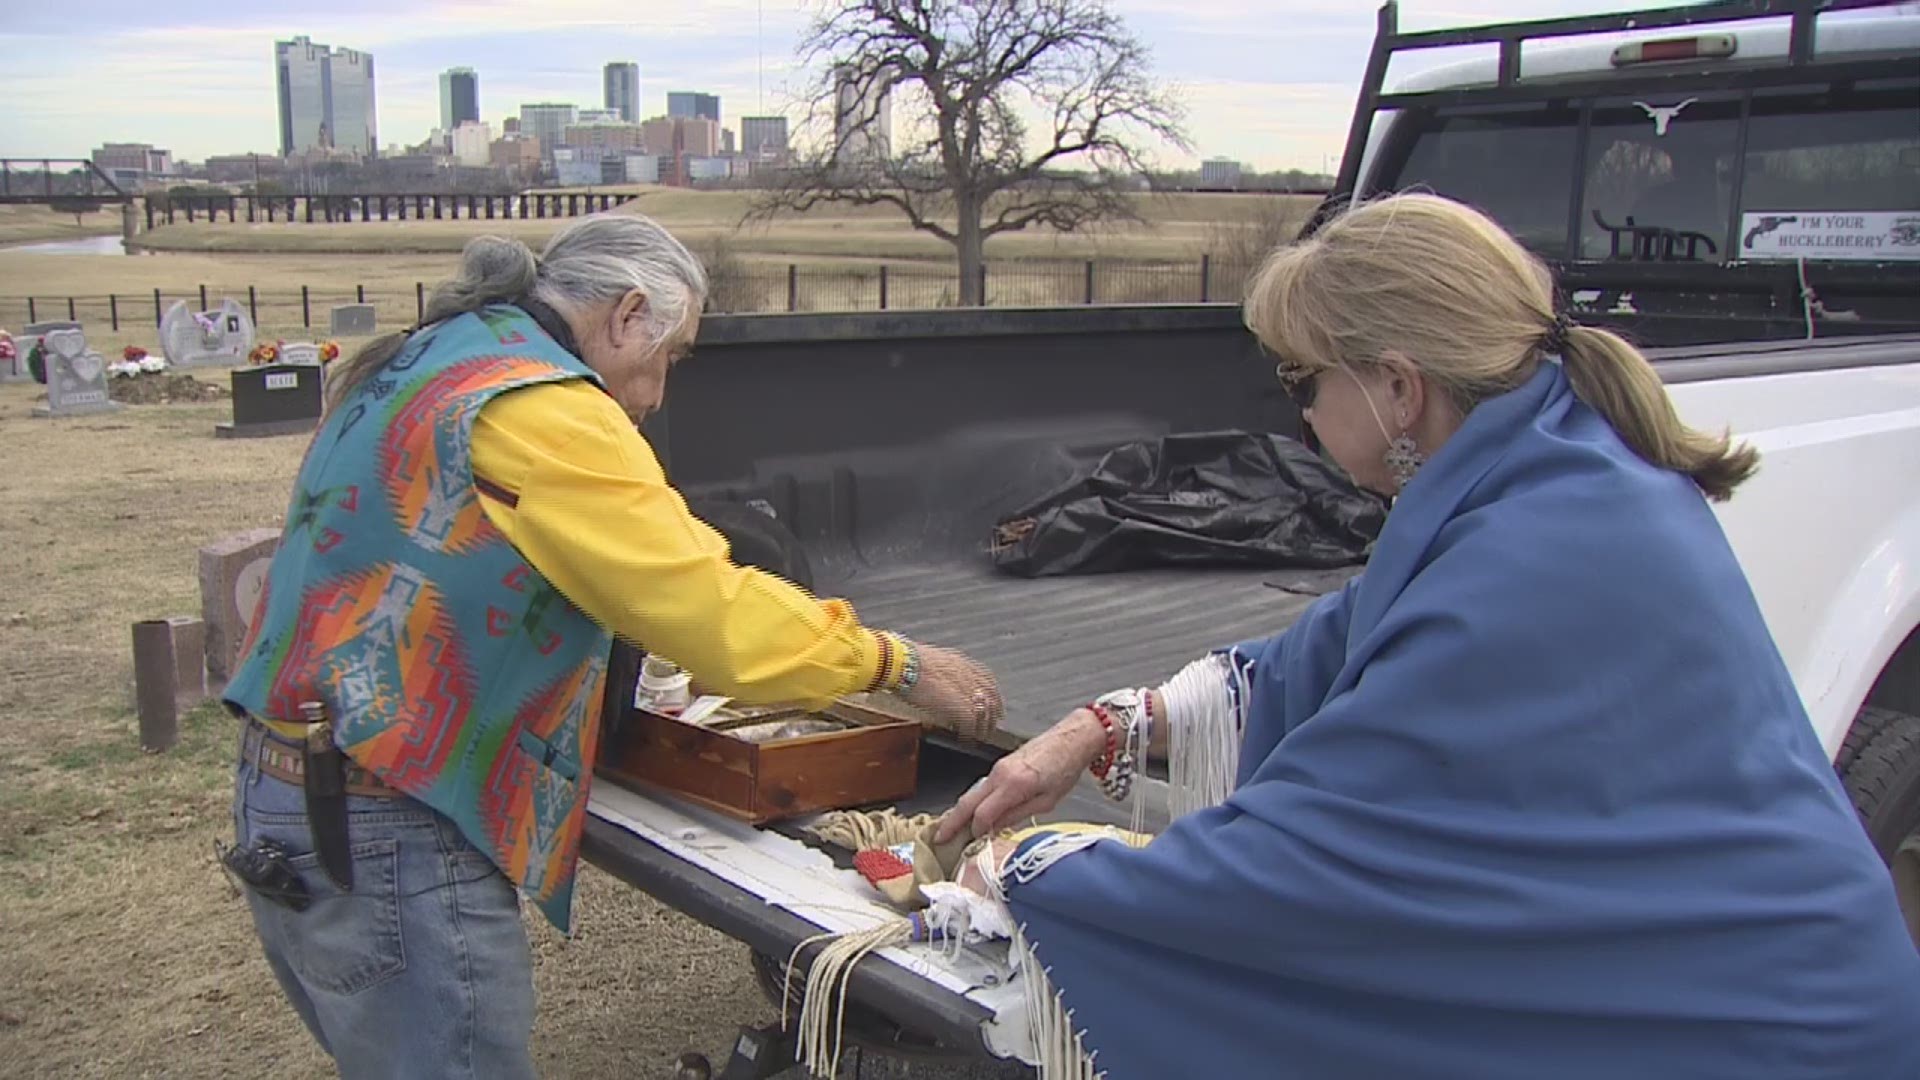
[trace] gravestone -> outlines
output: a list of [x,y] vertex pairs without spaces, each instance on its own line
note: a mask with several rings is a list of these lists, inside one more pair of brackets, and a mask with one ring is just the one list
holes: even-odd
[[234,372],[230,375],[234,418],[231,423],[216,425],[215,436],[221,438],[267,437],[306,433],[317,427],[323,411],[322,392],[323,372],[316,355],[314,363],[279,363],[254,367]]
[[36,344],[45,334],[59,330],[82,330],[82,324],[73,321],[60,320],[30,323],[25,326],[19,336],[14,339],[16,355],[12,361],[0,361],[0,382],[30,381],[32,376],[29,364],[29,356]]
[[123,407],[109,398],[106,380],[106,362],[100,354],[87,348],[84,333],[77,329],[61,329],[45,334],[48,405],[34,408],[34,416],[57,417],[84,415],[114,411]]
[[189,312],[185,301],[177,301],[163,316],[160,335],[164,355],[171,364],[182,368],[238,365],[245,361],[254,344],[255,328],[245,309],[233,299],[227,297],[215,311],[196,313]]
[[318,344],[309,342],[282,342],[279,348],[279,363],[288,365],[299,364],[318,366],[321,362],[321,349]]
[[210,691],[225,684],[235,670],[281,532],[277,529],[261,528],[226,537],[200,548],[198,572],[202,601],[205,648],[205,665]]
[[332,307],[330,314],[330,334],[334,337],[362,337],[374,335],[377,331],[376,309],[374,305],[357,303]]

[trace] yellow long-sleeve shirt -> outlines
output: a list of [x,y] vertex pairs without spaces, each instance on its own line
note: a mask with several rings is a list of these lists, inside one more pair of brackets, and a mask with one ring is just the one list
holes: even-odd
[[883,644],[843,600],[820,600],[774,575],[732,564],[722,536],[692,515],[683,499],[669,484],[651,448],[611,397],[583,380],[536,385],[502,394],[487,402],[474,422],[471,456],[485,512],[529,562],[568,599],[610,631],[679,663],[706,689],[750,701],[823,703],[874,684],[882,663]]

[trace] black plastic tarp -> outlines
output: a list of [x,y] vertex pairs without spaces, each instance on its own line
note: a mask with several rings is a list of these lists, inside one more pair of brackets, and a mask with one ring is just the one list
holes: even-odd
[[1120,446],[1107,454],[1092,472],[1021,509],[997,525],[991,556],[1002,570],[1026,577],[1110,572],[1160,566],[1223,566],[1329,568],[1362,562],[1385,521],[1386,504],[1361,490],[1300,443],[1283,436],[1231,431],[1178,435]]

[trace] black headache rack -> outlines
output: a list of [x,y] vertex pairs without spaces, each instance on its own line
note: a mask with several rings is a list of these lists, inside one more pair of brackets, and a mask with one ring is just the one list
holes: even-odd
[[[1397,0],[1386,0],[1378,11],[1376,36],[1363,79],[1332,196],[1335,200],[1353,195],[1376,113],[1382,109],[1533,101],[1550,92],[1555,99],[1618,94],[1623,80],[1617,77],[1581,81],[1557,79],[1544,86],[1522,79],[1521,50],[1526,42],[1791,17],[1789,56],[1784,63],[1758,67],[1736,63],[1722,69],[1690,67],[1682,72],[1645,68],[1631,83],[1636,87],[1670,91],[1744,89],[1826,80],[1852,80],[1911,76],[1916,72],[1913,58],[1823,61],[1814,57],[1816,22],[1821,14],[1845,10],[1897,7],[1901,0],[1728,0],[1687,6],[1415,32],[1400,32]],[[1487,44],[1499,45],[1498,77],[1494,84],[1427,91],[1385,93],[1383,83],[1394,54],[1440,48]]]
[[[1387,0],[1378,11],[1378,26],[1334,187],[1301,232],[1306,237],[1355,198],[1395,188],[1394,181],[1378,184],[1360,174],[1370,149],[1378,153],[1371,172],[1378,175],[1407,149],[1402,135],[1421,111],[1532,104],[1563,111],[1579,129],[1564,250],[1539,249],[1584,320],[1622,329],[1647,344],[1673,345],[1920,330],[1920,262],[1737,261],[1744,170],[1735,169],[1724,231],[1680,232],[1611,219],[1585,204],[1586,133],[1596,102],[1627,94],[1737,94],[1741,129],[1736,154],[1744,154],[1754,95],[1774,87],[1851,86],[1874,80],[1910,80],[1920,75],[1920,56],[1818,57],[1815,50],[1818,17],[1835,11],[1894,7],[1897,0],[1727,0],[1690,6],[1411,32],[1400,31],[1397,0]],[[1673,57],[1642,56],[1604,72],[1528,77],[1521,62],[1526,43],[1618,34],[1791,19],[1787,55],[1757,61],[1734,50]],[[1433,49],[1498,45],[1495,77],[1467,85],[1420,91],[1386,92],[1383,84],[1394,55]],[[1610,250],[1600,257],[1580,252],[1583,227],[1608,235]],[[1372,146],[1377,115],[1398,110],[1407,123]],[[1634,38],[1641,48],[1674,44]]]

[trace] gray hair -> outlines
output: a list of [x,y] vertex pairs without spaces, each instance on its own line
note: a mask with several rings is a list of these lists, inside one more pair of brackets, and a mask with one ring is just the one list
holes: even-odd
[[[648,331],[659,341],[679,330],[703,308],[708,291],[707,275],[698,258],[657,222],[639,214],[599,214],[568,224],[551,238],[539,256],[519,240],[491,235],[476,237],[464,247],[457,275],[435,287],[426,303],[421,325],[429,325],[497,303],[532,297],[574,318],[637,289],[648,297]],[[338,405],[355,386],[398,354],[410,332],[401,332],[374,339],[328,374],[329,405]]]

